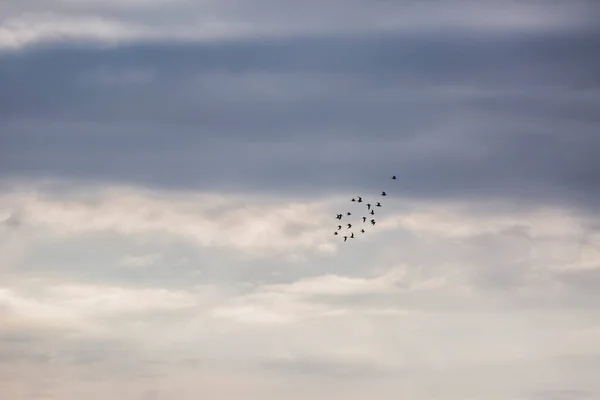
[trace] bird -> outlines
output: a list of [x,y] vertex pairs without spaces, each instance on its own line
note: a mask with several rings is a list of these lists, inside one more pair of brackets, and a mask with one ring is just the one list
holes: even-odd
[[375,225],[376,223],[374,219],[370,219],[372,220],[370,221],[372,225]]
[[347,236],[344,236],[344,242],[348,241],[347,240]]
[[386,196],[387,195],[385,191],[382,191],[381,195],[384,196]]
[[348,225],[347,223],[347,229],[350,229],[352,226],[353,225],[349,223]]
[[359,196],[357,202],[360,202],[358,203],[362,202],[362,198],[360,197]]
[[338,225],[338,230],[341,230],[342,228],[342,226],[340,225]]
[[354,233],[351,233],[351,234],[350,238],[354,238]]
[[368,211],[369,210],[371,209],[371,204],[367,204]]
[[391,179],[396,180],[397,179],[395,175],[393,175]]
[[366,217],[363,216],[362,219],[363,219],[363,223],[366,222]]
[[337,214],[336,217],[338,220],[341,220],[343,216],[342,214]]
[[373,209],[372,211],[371,209],[370,215],[374,215],[375,214]]
[[351,212],[347,212],[347,215],[350,216],[351,214]]
[[354,202],[357,200],[354,198],[353,197],[351,201]]
[[338,235],[338,232],[336,231],[335,230],[334,235]]
[[361,233],[365,233],[365,230],[363,229],[361,229]]
[[377,202],[376,207],[382,207],[382,206],[380,202]]

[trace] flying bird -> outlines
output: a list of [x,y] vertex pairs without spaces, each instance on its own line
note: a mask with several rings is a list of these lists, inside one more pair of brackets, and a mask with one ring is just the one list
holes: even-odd
[[[334,236],[343,237],[345,243],[349,239],[355,239],[355,232],[349,230],[354,227],[352,223],[345,223],[348,232],[345,236],[339,231],[343,229],[344,224],[337,225],[337,230],[334,231]],[[383,207],[380,201],[374,201],[374,204],[368,203],[365,200],[365,204],[367,209],[367,215],[374,216],[376,207]],[[362,223],[364,224],[368,221],[369,221],[372,226],[376,226],[376,221],[374,217],[362,216]],[[352,212],[337,213],[335,214],[337,219],[341,221],[344,217],[352,215]],[[363,198],[360,196],[355,196],[350,199],[351,202],[363,203]],[[365,224],[361,226],[364,228],[359,230],[356,226],[356,233],[365,234],[368,229]],[[381,191],[380,196],[387,196],[386,191]],[[393,180],[397,180],[397,176],[392,174],[391,179]],[[348,221],[351,218],[347,218]],[[363,213],[362,211],[359,215]]]
[[393,175],[391,179],[396,180],[397,179],[395,175],[394,176]]

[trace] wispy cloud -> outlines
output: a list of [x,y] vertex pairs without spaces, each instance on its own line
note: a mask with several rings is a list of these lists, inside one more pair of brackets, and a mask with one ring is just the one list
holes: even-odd
[[397,268],[387,272],[381,276],[373,278],[352,278],[333,275],[325,275],[313,278],[309,278],[286,285],[274,285],[265,287],[264,290],[268,291],[298,295],[346,295],[393,292],[397,289],[397,284],[402,282],[406,270],[402,268]]
[[205,246],[230,247],[257,255],[264,251],[276,249],[285,252],[302,249],[327,252],[336,250],[331,243],[326,222],[331,219],[323,207],[324,203],[290,203],[222,195],[201,194],[189,196],[143,190],[114,187],[105,189],[89,189],[97,192],[91,199],[88,190],[80,191],[67,199],[59,195],[40,192],[26,188],[2,195],[3,208],[8,213],[18,212],[23,215],[25,224],[42,229],[48,229],[57,234],[70,235],[109,231],[124,235],[133,234],[161,234],[172,235]]

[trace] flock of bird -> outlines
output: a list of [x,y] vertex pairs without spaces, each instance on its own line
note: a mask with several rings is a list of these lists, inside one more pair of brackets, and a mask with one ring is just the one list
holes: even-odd
[[[382,207],[381,202],[373,202],[376,204],[366,203],[363,201],[362,197],[358,196],[351,199],[351,202],[358,203],[363,203],[366,208],[366,211],[369,216],[362,216],[362,224],[367,224],[368,219],[371,226],[376,226],[376,221],[374,217],[375,213],[375,208]],[[351,231],[353,224],[351,223],[347,223],[345,232],[350,233],[342,236],[340,231],[343,229],[343,225],[338,225],[336,231],[334,231],[334,235],[343,237],[345,243],[349,239],[354,239],[355,235],[353,231]],[[351,215],[353,214],[349,211],[345,213],[336,214],[336,218],[340,221],[345,217],[353,216]],[[360,228],[360,233],[363,234],[366,232],[364,228]],[[387,192],[382,191],[380,195],[383,196],[387,196]],[[397,180],[395,175],[390,178],[393,180]]]

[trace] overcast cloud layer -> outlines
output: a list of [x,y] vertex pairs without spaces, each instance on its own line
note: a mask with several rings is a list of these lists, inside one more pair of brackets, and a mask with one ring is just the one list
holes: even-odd
[[[406,399],[567,400],[600,399],[600,157],[600,5],[594,1],[470,1],[260,0],[188,1],[9,0],[0,2],[0,395],[9,399],[283,399]],[[348,200],[357,194],[375,202],[381,189],[389,192],[374,229],[347,244],[334,239],[335,213],[360,209]]]

